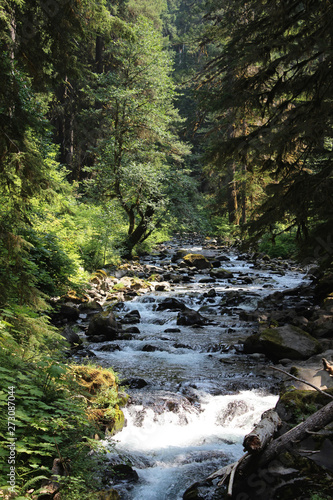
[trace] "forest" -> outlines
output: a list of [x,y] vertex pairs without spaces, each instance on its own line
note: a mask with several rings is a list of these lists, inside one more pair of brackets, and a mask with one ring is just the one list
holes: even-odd
[[[70,456],[75,467],[70,479],[63,487],[72,493],[62,498],[98,498],[91,462],[83,457],[96,446],[96,422],[87,416],[84,397],[68,398],[71,393],[84,394],[79,366],[69,364],[64,355],[67,344],[52,320],[57,296],[81,297],[93,273],[108,266],[118,266],[153,251],[154,247],[176,235],[195,234],[280,258],[319,259],[323,271],[331,268],[333,249],[333,121],[333,4],[326,0],[248,0],[0,0],[0,345],[1,413],[8,415],[8,388],[16,388],[16,486],[22,499],[48,478],[54,457]],[[109,404],[111,418],[116,418],[120,395],[104,388],[94,400],[95,410]],[[8,473],[8,421],[2,417],[0,431],[4,492]],[[117,374],[105,369],[102,376],[117,381]]]

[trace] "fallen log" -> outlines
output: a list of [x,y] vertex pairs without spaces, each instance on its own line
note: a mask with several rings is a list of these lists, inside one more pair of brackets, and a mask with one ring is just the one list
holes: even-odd
[[279,437],[271,441],[264,450],[258,453],[247,453],[237,461],[222,468],[210,475],[206,480],[211,481],[218,478],[222,478],[218,484],[221,485],[229,478],[228,496],[232,496],[232,489],[235,477],[243,477],[249,472],[254,469],[264,468],[282,452],[288,449],[291,445],[300,441],[309,435],[322,429],[333,421],[333,401],[332,401],[306,419],[306,420]]
[[263,413],[260,421],[249,434],[246,435],[243,442],[244,450],[251,454],[256,453],[263,450],[269,442],[273,439],[274,435],[278,429],[282,424],[282,422],[277,412],[271,409]]
[[271,442],[263,452],[259,458],[258,465],[262,466],[274,459],[277,455],[293,443],[300,441],[309,435],[309,433],[317,432],[333,421],[333,401],[332,401],[307,418],[307,419],[291,429],[287,432]]

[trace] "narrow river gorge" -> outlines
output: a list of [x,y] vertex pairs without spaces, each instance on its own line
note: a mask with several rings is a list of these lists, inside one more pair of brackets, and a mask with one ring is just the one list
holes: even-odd
[[[156,290],[120,303],[114,308],[120,323],[135,325],[132,339],[88,344],[96,356],[95,361],[103,366],[111,366],[128,387],[129,401],[124,411],[126,424],[122,431],[108,439],[109,457],[112,464],[128,463],[138,475],[113,485],[125,500],[179,500],[190,485],[205,478],[216,469],[239,458],[243,453],[242,442],[245,434],[249,432],[265,410],[274,407],[278,399],[275,379],[264,355],[247,355],[242,352],[242,342],[254,331],[255,325],[250,314],[274,292],[292,289],[307,281],[305,274],[295,266],[281,261],[252,260],[234,250],[211,244],[183,242],[181,246],[185,253],[203,254],[212,264],[214,270],[189,268],[176,258],[180,245],[177,241],[162,245],[162,252],[141,259],[140,263],[170,283],[170,287],[159,286]],[[190,319],[183,313],[191,309]]]

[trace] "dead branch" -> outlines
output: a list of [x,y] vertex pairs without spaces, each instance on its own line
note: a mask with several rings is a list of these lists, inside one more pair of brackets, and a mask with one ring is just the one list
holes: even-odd
[[290,378],[305,384],[313,388],[317,391],[327,396],[332,399],[333,399],[333,396],[330,394],[322,390],[318,387],[304,380],[294,376],[284,370],[281,369],[273,366],[268,367],[279,372],[280,372],[286,375]]

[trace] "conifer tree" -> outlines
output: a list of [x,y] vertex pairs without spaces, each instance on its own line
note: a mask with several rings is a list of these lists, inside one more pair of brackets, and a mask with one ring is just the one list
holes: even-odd
[[[214,121],[211,131],[213,139],[210,143],[210,158],[215,170],[225,169],[228,162],[235,162],[239,169],[242,164],[246,164],[248,173],[254,173],[257,178],[269,175],[269,181],[266,187],[266,195],[252,219],[251,229],[259,236],[280,222],[296,228],[300,236],[307,237],[310,229],[329,228],[332,224],[332,94],[333,90],[332,61],[332,30],[333,4],[324,0],[303,2],[299,0],[291,0],[284,2],[268,2],[261,0],[254,0],[245,3],[234,0],[230,2],[211,2],[209,12],[206,16],[207,28],[201,44],[215,43],[219,53],[209,61],[199,78],[203,106],[212,110]],[[229,126],[234,127],[235,133],[230,135]]]

